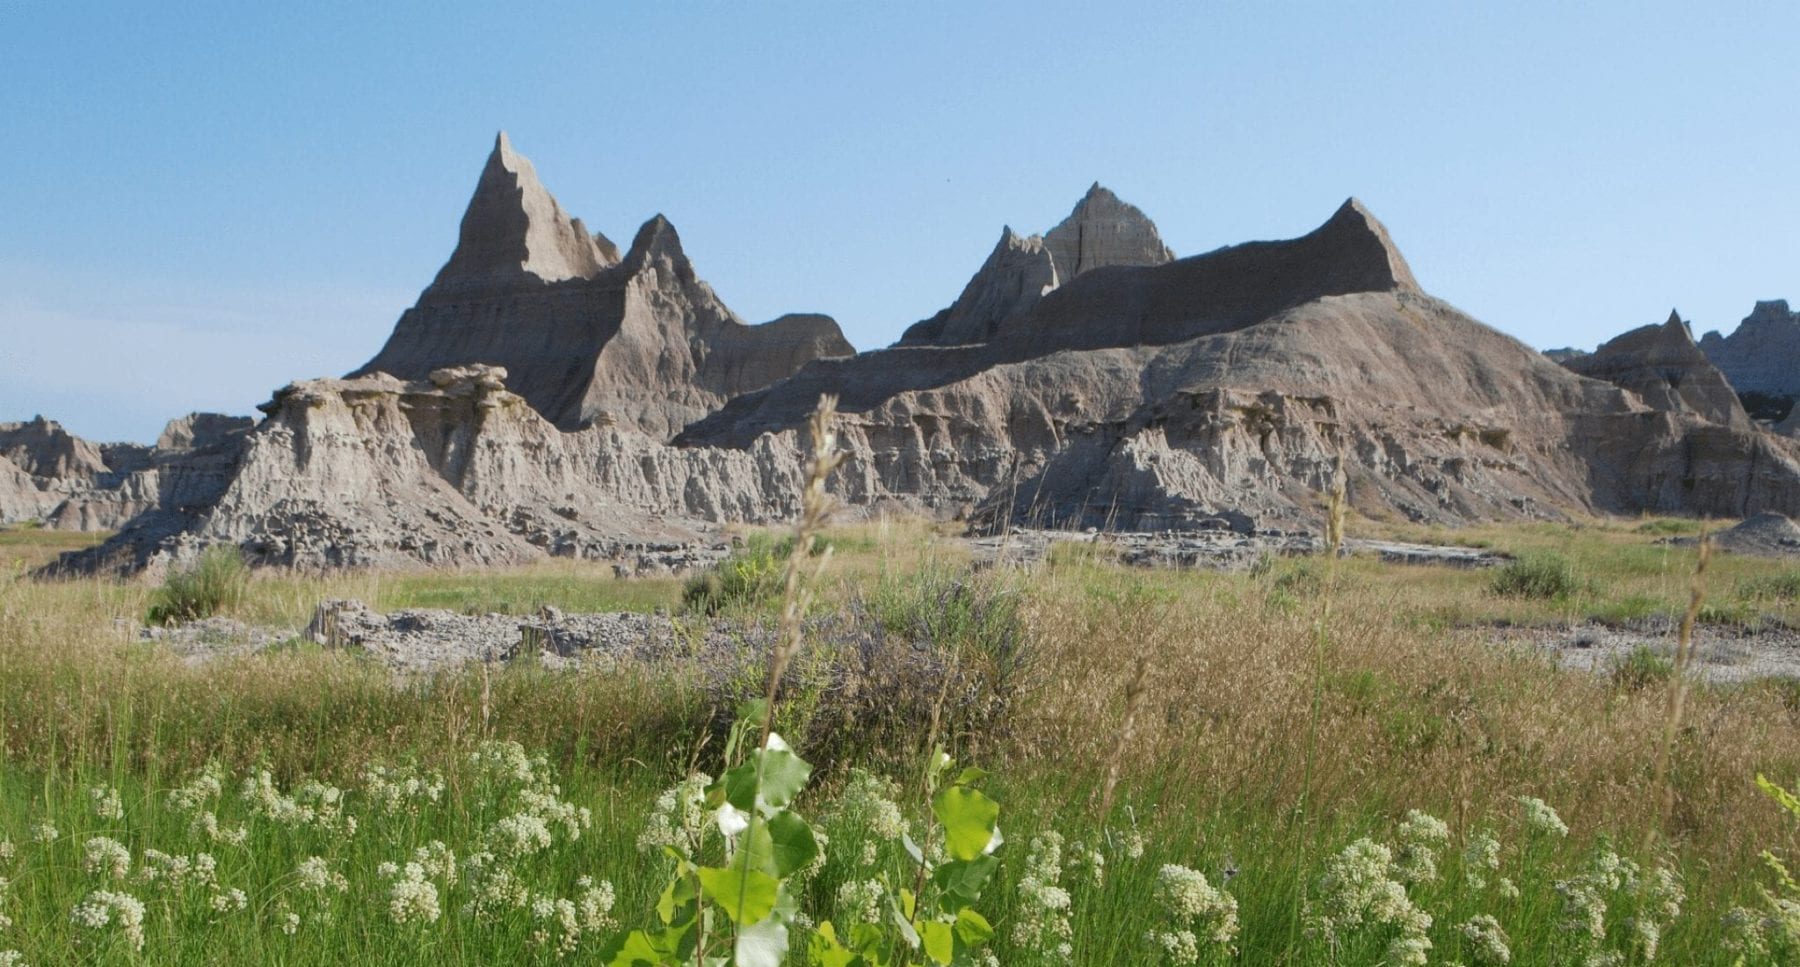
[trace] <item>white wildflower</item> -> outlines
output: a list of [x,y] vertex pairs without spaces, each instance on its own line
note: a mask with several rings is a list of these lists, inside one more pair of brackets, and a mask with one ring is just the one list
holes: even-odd
[[301,918],[296,912],[288,911],[281,916],[281,929],[284,934],[290,937],[296,935],[301,925]]
[[60,837],[60,833],[56,826],[46,818],[33,825],[30,830],[31,837],[34,842],[47,845],[54,842]]
[[1495,967],[1511,963],[1510,941],[1495,917],[1485,914],[1475,916],[1460,926],[1459,930],[1467,943],[1474,963],[1483,967]]
[[90,874],[97,874],[109,879],[122,880],[129,875],[132,862],[131,853],[124,845],[108,837],[101,836],[88,839],[84,845],[83,871]]
[[1438,873],[1436,862],[1437,851],[1449,842],[1449,829],[1444,822],[1419,810],[1410,810],[1397,830],[1398,849],[1395,856],[1395,875],[1404,883],[1428,883],[1437,879]]
[[836,897],[842,923],[849,925],[865,923],[880,924],[880,904],[885,895],[885,888],[879,880],[871,878],[863,881],[847,880],[839,886]]
[[1202,872],[1178,865],[1165,863],[1158,872],[1155,897],[1167,915],[1178,927],[1180,933],[1197,927],[1209,943],[1229,950],[1239,931],[1237,899],[1229,893],[1211,884]]
[[426,878],[425,870],[420,864],[408,862],[389,887],[389,911],[391,919],[397,924],[422,923],[432,923],[438,920],[441,913],[437,887]]
[[698,851],[711,824],[705,801],[707,788],[713,780],[705,774],[695,774],[659,794],[637,842],[639,850],[658,853],[666,846],[691,857]]
[[500,819],[487,832],[486,843],[492,851],[502,857],[515,858],[530,855],[550,847],[552,843],[552,835],[543,817],[527,813],[517,813]]
[[172,890],[179,890],[192,886],[211,886],[215,884],[216,870],[216,860],[211,854],[202,852],[190,856],[169,854],[153,849],[146,849],[137,877],[138,881]]
[[381,765],[371,765],[362,772],[364,791],[372,802],[386,815],[408,814],[416,815],[424,804],[438,804],[446,788],[444,777],[439,772],[421,772],[415,768],[394,768]]
[[1568,835],[1568,827],[1554,809],[1542,800],[1534,797],[1520,797],[1519,801],[1524,808],[1526,824],[1529,829],[1535,833],[1560,837]]
[[71,919],[79,926],[98,932],[114,925],[133,950],[142,950],[145,940],[144,930],[145,906],[141,901],[129,894],[109,891],[94,891],[71,911]]
[[1499,871],[1501,843],[1490,831],[1483,830],[1471,836],[1463,852],[1465,876],[1470,887],[1478,890],[1486,888],[1490,876]]
[[213,894],[209,901],[210,908],[216,913],[223,914],[245,910],[248,903],[247,894],[240,888],[231,888],[225,891]]
[[217,762],[209,762],[203,769],[182,786],[168,793],[168,802],[172,809],[178,812],[194,812],[223,793],[224,770]]
[[457,859],[455,853],[441,841],[433,840],[425,846],[415,849],[411,860],[420,867],[427,876],[441,882],[447,887],[455,885],[458,879]]
[[1387,847],[1364,838],[1349,845],[1339,854],[1328,861],[1318,884],[1319,908],[1307,911],[1308,931],[1322,937],[1335,949],[1364,926],[1383,925],[1399,927],[1402,937],[1424,937],[1430,928],[1433,918],[1412,903],[1403,884],[1396,879],[1392,853]]
[[900,795],[899,786],[891,780],[859,768],[854,767],[834,810],[838,818],[861,825],[877,840],[898,840],[907,830],[903,814],[896,801]]
[[295,874],[298,886],[304,893],[323,894],[331,892],[343,893],[348,890],[348,880],[343,874],[332,871],[327,860],[318,856],[312,856],[300,863],[296,869]]
[[124,819],[124,809],[121,797],[116,790],[110,787],[101,786],[90,788],[90,798],[95,816],[103,820],[117,821]]
[[16,950],[0,950],[0,967],[28,967],[26,962],[22,953]]
[[1422,933],[1404,932],[1390,941],[1384,963],[1390,967],[1424,967],[1429,961],[1429,953],[1433,945],[1429,938]]
[[540,775],[548,772],[547,758],[529,756],[521,744],[509,740],[489,740],[483,742],[471,756],[471,762],[479,772],[492,780],[523,785],[528,785],[537,781]]
[[1031,840],[1022,877],[1018,886],[1019,906],[1012,936],[1013,944],[1025,951],[1066,960],[1072,952],[1072,927],[1070,919],[1071,895],[1060,885],[1062,838],[1059,833],[1048,831]]
[[189,833],[209,841],[234,846],[242,846],[248,840],[248,828],[241,824],[234,827],[225,827],[221,825],[215,812],[209,810],[197,811],[189,825]]
[[16,846],[8,839],[0,839],[0,863],[10,863],[16,856]]

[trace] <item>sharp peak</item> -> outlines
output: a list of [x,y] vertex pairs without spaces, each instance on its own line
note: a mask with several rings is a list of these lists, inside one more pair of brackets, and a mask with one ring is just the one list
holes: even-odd
[[669,219],[660,212],[643,223],[636,233],[622,262],[632,272],[640,270],[652,257],[661,256],[674,263],[687,274],[692,274],[691,264],[683,248],[678,231]]

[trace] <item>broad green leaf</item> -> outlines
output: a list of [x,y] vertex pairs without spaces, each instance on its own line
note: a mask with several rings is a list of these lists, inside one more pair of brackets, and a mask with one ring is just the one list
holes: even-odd
[[806,867],[818,856],[819,851],[814,832],[804,819],[789,810],[780,810],[761,825],[768,830],[772,848],[771,852],[776,877],[785,878]]
[[736,967],[780,967],[789,949],[787,925],[778,918],[772,917],[740,927],[734,950]]
[[692,880],[682,875],[677,875],[663,890],[658,900],[657,911],[659,918],[666,924],[673,924],[678,914],[690,905],[696,897]]
[[956,933],[966,946],[972,947],[981,945],[993,937],[994,931],[991,925],[982,915],[971,908],[965,907],[958,912],[955,927]]
[[946,896],[966,905],[978,899],[985,884],[999,866],[999,859],[991,855],[984,855],[971,860],[955,860],[947,862],[934,871],[932,880]]
[[808,942],[808,951],[811,962],[819,967],[849,967],[857,957],[838,941],[833,925],[827,920],[818,925]]
[[964,786],[951,786],[938,793],[932,804],[934,813],[945,828],[947,849],[953,857],[960,860],[971,860],[984,854],[995,835],[1000,808],[998,804],[979,791]]
[[780,809],[791,803],[805,785],[812,771],[811,766],[790,750],[779,735],[771,734],[767,748],[758,753],[762,766],[762,784],[760,792],[761,799],[769,808]]
[[949,965],[954,954],[955,944],[955,936],[950,924],[928,919],[919,925],[924,953],[934,962],[941,965]]
[[723,790],[724,800],[742,811],[749,812],[755,808],[757,793],[756,763],[752,758],[729,770],[719,779],[717,786]]
[[989,773],[983,769],[971,766],[964,768],[955,781],[955,785],[977,785],[988,777]]
[[779,884],[775,877],[748,866],[743,862],[734,862],[731,866],[723,868],[702,867],[698,871],[701,887],[707,898],[723,909],[734,922],[741,924],[751,924],[766,918],[775,906]]
[[611,967],[658,967],[680,963],[679,954],[680,942],[685,930],[663,931],[654,934],[641,930],[634,931],[602,948],[600,954],[603,961]]

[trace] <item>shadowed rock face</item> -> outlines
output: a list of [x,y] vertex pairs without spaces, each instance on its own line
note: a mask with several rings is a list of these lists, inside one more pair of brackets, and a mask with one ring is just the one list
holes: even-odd
[[1730,336],[1710,331],[1700,340],[1699,347],[1740,393],[1756,393],[1792,399],[1800,398],[1800,313],[1791,312],[1786,300],[1758,301],[1751,313]]
[[731,396],[769,385],[815,358],[854,353],[834,321],[821,315],[793,315],[764,326],[746,326],[694,272],[673,226],[659,214],[643,225],[622,259],[613,245],[568,217],[502,133],[488,161],[464,218],[457,250],[415,306],[404,313],[384,348],[352,376],[384,372],[406,379],[422,379],[438,368],[470,364],[498,365],[509,371],[512,386],[549,420],[566,430],[607,421],[629,424],[662,439],[715,409]]
[[1753,425],[1729,382],[1694,343],[1689,326],[1673,311],[1666,323],[1642,327],[1618,336],[1599,347],[1593,354],[1562,360],[1562,365],[1579,374],[1611,383],[1633,392],[1650,407],[1668,412],[1693,414],[1709,422],[1747,431]]
[[1003,229],[1002,239],[953,304],[930,318],[910,326],[897,345],[965,345],[988,341],[1003,321],[1030,310],[1043,296],[1087,271],[1110,266],[1156,266],[1173,260],[1173,253],[1163,244],[1155,226],[1143,212],[1095,183],[1066,219],[1043,236],[1020,237],[1009,227]]

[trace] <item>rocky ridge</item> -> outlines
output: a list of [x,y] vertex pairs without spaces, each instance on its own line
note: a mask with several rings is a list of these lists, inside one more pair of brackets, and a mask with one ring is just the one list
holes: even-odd
[[0,523],[31,521],[56,529],[86,531],[117,530],[139,514],[161,505],[203,502],[211,498],[219,478],[234,462],[237,443],[253,423],[249,418],[206,414],[193,414],[170,422],[154,446],[119,443],[97,444],[70,433],[58,423],[39,417],[26,423],[0,423]]
[[1593,353],[1564,359],[1561,364],[1575,373],[1606,381],[1635,393],[1646,404],[1661,411],[1694,415],[1706,421],[1742,430],[1750,430],[1752,423],[1731,384],[1695,343],[1689,325],[1673,310],[1665,323],[1637,328],[1606,342]]
[[425,379],[436,369],[470,364],[495,365],[510,372],[511,386],[552,423],[568,431],[599,423],[620,423],[664,439],[736,395],[774,383],[812,359],[854,353],[833,319],[817,314],[787,315],[764,325],[748,326],[698,277],[671,222],[659,214],[641,226],[626,254],[567,215],[502,132],[498,138],[464,216],[457,249],[416,304],[402,315],[385,346],[352,377],[384,373],[404,379]]
[[1728,337],[1716,331],[1706,333],[1699,341],[1699,348],[1721,371],[1739,393],[1764,395],[1790,401],[1800,398],[1800,313],[1792,312],[1786,300],[1758,301],[1752,311]]

